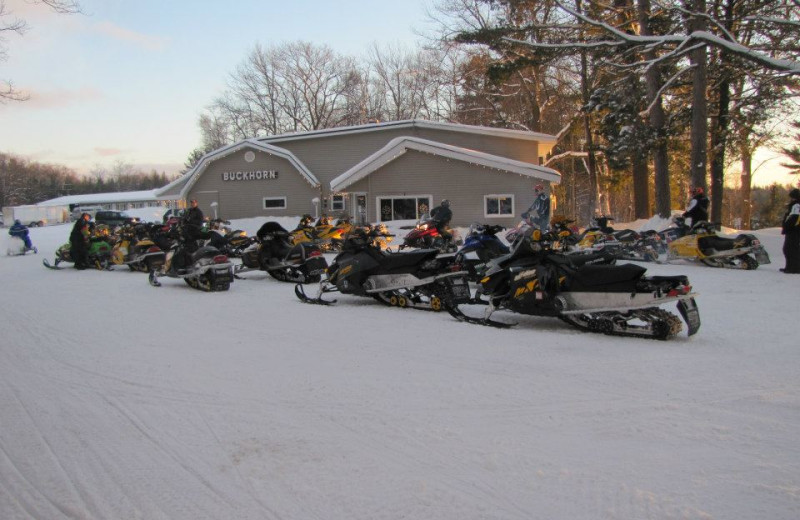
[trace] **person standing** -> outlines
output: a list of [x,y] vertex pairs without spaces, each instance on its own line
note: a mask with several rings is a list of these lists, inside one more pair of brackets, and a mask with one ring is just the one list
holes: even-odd
[[780,271],[791,274],[800,274],[800,189],[794,188],[789,193],[790,201],[787,205],[787,209],[782,222],[782,233],[784,236],[783,252],[785,257],[785,268]]
[[704,189],[701,187],[695,187],[693,191],[694,194],[686,210],[683,214],[683,218],[691,218],[689,226],[693,226],[699,222],[704,221],[708,221],[709,215],[708,216],[709,199],[704,194]]
[[90,215],[87,213],[82,213],[80,217],[75,223],[71,231],[69,239],[70,243],[70,254],[73,260],[75,269],[82,270],[88,268],[88,246],[90,233],[89,228]]
[[537,184],[534,188],[535,199],[528,210],[528,218],[532,225],[542,231],[548,230],[550,226],[550,208],[551,202],[549,197],[546,193],[543,184]]

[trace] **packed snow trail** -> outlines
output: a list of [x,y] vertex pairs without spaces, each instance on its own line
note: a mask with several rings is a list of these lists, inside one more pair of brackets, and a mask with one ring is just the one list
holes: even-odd
[[[582,333],[557,320],[498,313],[500,320],[520,322],[514,329],[499,330],[459,323],[447,314],[390,308],[369,299],[339,295],[336,306],[305,306],[293,295],[293,286],[249,272],[226,293],[203,293],[169,278],[158,290],[147,283],[146,275],[117,268],[111,272],[44,269],[40,262],[66,240],[68,225],[31,230],[40,255],[0,258],[2,316],[0,347],[0,519],[136,518],[159,519],[395,519],[668,518],[795,519],[800,511],[800,451],[796,447],[800,421],[800,354],[791,331],[800,278],[781,274],[780,236],[773,229],[760,233],[774,262],[755,271],[729,271],[693,265],[646,265],[649,274],[687,274],[697,291],[703,325],[698,335],[659,342]],[[252,234],[259,224],[254,220],[238,223]]]

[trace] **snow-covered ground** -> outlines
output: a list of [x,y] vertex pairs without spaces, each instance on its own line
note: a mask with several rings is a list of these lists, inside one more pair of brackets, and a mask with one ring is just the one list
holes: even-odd
[[[800,277],[782,274],[781,236],[776,229],[758,231],[774,262],[755,271],[724,270],[695,265],[647,265],[651,274],[687,274],[695,287],[703,324],[697,335],[664,342],[583,334],[558,320],[510,315],[497,317],[520,322],[516,328],[500,330],[457,322],[447,314],[387,308],[372,300],[343,296],[331,307],[304,305],[295,298],[292,286],[249,272],[226,293],[203,294],[174,279],[163,279],[163,288],[150,287],[143,273],[44,269],[40,262],[68,238],[68,224],[31,230],[39,255],[0,258],[2,314],[0,348],[0,519],[13,519],[649,519],[800,519],[800,352],[796,330]],[[253,234],[262,220],[250,219],[233,223]],[[7,250],[4,229],[0,251]]]

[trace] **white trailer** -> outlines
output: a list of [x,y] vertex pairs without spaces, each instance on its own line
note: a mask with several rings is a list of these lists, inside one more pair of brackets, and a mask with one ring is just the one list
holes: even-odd
[[8,228],[18,219],[23,224],[29,227],[41,226],[69,222],[70,216],[69,206],[65,205],[47,206],[30,205],[12,206],[3,207],[3,222]]

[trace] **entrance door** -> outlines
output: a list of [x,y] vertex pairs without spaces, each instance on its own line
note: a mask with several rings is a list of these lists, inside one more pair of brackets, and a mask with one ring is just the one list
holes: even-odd
[[358,225],[363,225],[367,224],[367,193],[353,193],[352,206],[352,217],[354,222]]

